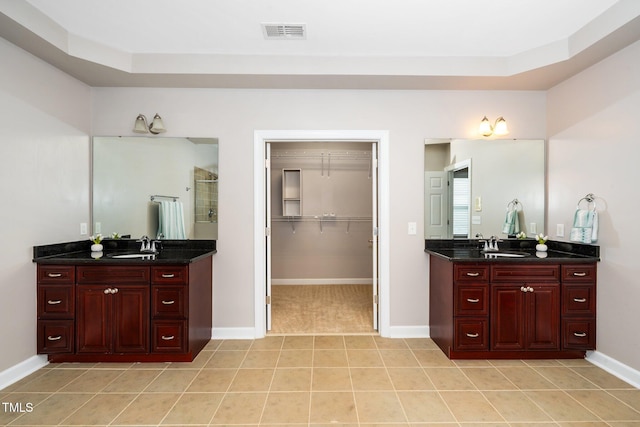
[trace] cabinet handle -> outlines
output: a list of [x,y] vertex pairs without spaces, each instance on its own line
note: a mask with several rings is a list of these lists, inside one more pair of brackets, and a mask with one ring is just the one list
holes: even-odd
[[520,290],[523,292],[534,292],[534,290],[533,288],[529,286],[525,287],[526,286],[521,286]]
[[577,337],[585,337],[588,335],[584,332],[574,332],[573,335]]
[[112,294],[118,293],[119,291],[119,289],[117,288],[113,288],[111,291]]
[[47,276],[51,278],[57,278],[62,277],[62,273],[47,273]]
[[59,335],[57,336],[48,336],[47,339],[49,341],[57,341],[63,338],[61,337],[63,336]]
[[114,294],[119,292],[118,288],[108,288],[104,290],[104,294]]
[[476,277],[480,275],[480,273],[478,272],[467,272],[466,274],[467,276]]
[[523,292],[527,292],[527,288],[525,286],[521,286],[520,290]]
[[166,341],[172,340],[176,337],[172,335],[173,336],[167,336],[163,335],[161,338]]
[[479,337],[479,333],[466,333],[466,336],[470,338],[475,338]]
[[110,288],[106,288],[103,292],[105,293],[103,294],[109,294],[111,293],[111,289]]
[[467,302],[472,303],[477,303],[481,300],[478,299],[475,299],[467,298]]
[[167,305],[171,305],[175,303],[175,301],[173,300],[164,300],[163,299],[162,304]]
[[579,303],[585,303],[587,301],[586,298],[574,298],[573,301]]
[[587,273],[585,272],[573,272],[573,275],[576,276],[583,277],[587,275]]
[[528,287],[527,290],[529,292],[534,292],[534,288],[530,287]]
[[163,273],[162,276],[164,278],[174,278],[175,276],[175,274],[171,273]]
[[51,305],[55,305],[63,303],[62,302],[62,300],[49,300],[48,299],[47,304]]

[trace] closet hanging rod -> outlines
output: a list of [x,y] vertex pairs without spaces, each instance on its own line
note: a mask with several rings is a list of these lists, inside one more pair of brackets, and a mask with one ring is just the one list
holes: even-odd
[[336,217],[314,216],[281,216],[279,217],[272,217],[272,221],[277,222],[288,222],[293,221],[312,222],[316,221],[331,222],[337,222],[360,221],[364,222],[368,221],[372,221],[372,217]]
[[291,158],[300,159],[313,159],[322,158],[326,156],[335,159],[371,160],[371,152],[351,152],[341,153],[335,152],[309,153],[305,152],[299,153],[290,152],[288,153],[272,153],[272,159],[293,159]]
[[162,198],[173,199],[174,202],[178,200],[179,198],[179,196],[175,196],[159,195],[151,195],[150,198],[151,201],[155,201],[156,198]]

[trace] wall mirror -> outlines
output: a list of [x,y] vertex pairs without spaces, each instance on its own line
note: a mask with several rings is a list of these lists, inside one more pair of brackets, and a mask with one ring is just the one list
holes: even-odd
[[479,234],[487,238],[493,235],[506,239],[521,230],[531,237],[545,231],[545,140],[500,139],[490,140],[443,139],[426,139],[424,152],[425,224],[425,239],[476,238]]
[[[159,213],[163,202],[171,202],[170,208],[179,208],[182,212],[185,239],[217,239],[218,231],[218,138],[110,137],[93,137],[92,186],[92,231],[108,237],[115,232],[122,236],[129,235],[134,239],[146,235],[152,238],[157,238],[160,224]],[[170,235],[162,238],[176,238]]]

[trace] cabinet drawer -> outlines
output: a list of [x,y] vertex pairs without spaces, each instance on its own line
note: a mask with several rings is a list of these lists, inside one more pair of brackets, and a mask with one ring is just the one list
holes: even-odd
[[73,353],[74,345],[74,320],[43,320],[38,322],[37,330],[37,354]]
[[515,264],[497,265],[492,266],[491,277],[491,282],[559,282],[560,276],[560,266],[551,264],[547,265]]
[[488,282],[489,276],[489,267],[488,265],[456,264],[454,267],[454,281],[463,281]]
[[567,284],[562,284],[562,311],[563,315],[595,316],[596,304],[595,285],[583,284],[585,285]]
[[568,264],[562,266],[562,278],[563,282],[588,282],[595,283],[596,279],[596,264]]
[[187,352],[187,320],[179,321],[173,321],[157,320],[153,322],[152,343],[152,352],[169,353],[183,353]]
[[152,317],[185,318],[188,311],[187,302],[188,301],[187,294],[188,289],[186,285],[152,285],[152,294],[151,298],[152,312]]
[[594,318],[572,318],[568,319],[563,319],[563,348],[569,349],[592,350],[596,348],[596,322]]
[[474,285],[470,284],[455,284],[454,287],[455,292],[454,301],[454,307],[455,315],[471,315],[480,316],[488,314],[489,299],[488,294],[488,284],[482,284]]
[[186,266],[162,266],[160,267],[152,267],[151,272],[151,282],[155,284],[188,284],[188,271]]
[[86,283],[106,284],[121,283],[149,283],[150,271],[150,267],[136,266],[77,266],[77,283],[81,284]]
[[454,346],[456,350],[488,350],[489,346],[488,333],[488,322],[486,318],[464,318],[455,320],[455,327]]
[[62,284],[73,284],[75,280],[75,266],[49,265],[38,265],[37,270],[37,279],[38,283],[49,284],[53,284],[57,283]]
[[75,312],[74,285],[70,284],[66,285],[45,285],[39,284],[37,288],[38,289],[37,306],[39,318],[57,319],[73,319]]

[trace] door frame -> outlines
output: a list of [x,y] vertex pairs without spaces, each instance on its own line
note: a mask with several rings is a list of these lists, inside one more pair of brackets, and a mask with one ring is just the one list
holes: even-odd
[[389,189],[389,131],[383,130],[255,130],[254,135],[254,264],[255,338],[263,338],[266,334],[266,304],[265,300],[267,281],[266,277],[267,271],[265,241],[266,229],[270,225],[266,223],[267,214],[265,166],[266,142],[323,141],[348,142],[350,141],[376,142],[378,150],[378,272],[378,292],[379,304],[378,331],[381,336],[390,336],[389,319],[390,306],[389,289],[390,240],[389,213],[390,208]]

